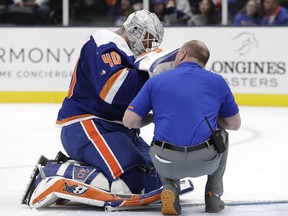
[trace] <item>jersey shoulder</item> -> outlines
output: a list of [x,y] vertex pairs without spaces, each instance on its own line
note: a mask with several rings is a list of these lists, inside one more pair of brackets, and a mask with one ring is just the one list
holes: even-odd
[[104,30],[101,30],[94,32],[91,36],[98,47],[103,46],[110,47],[112,48],[113,46],[127,54],[129,56],[133,56],[133,54],[126,41],[119,35],[112,31],[107,30],[103,29]]

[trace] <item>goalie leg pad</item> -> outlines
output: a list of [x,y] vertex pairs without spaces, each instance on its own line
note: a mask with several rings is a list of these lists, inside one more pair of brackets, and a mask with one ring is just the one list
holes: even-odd
[[[72,160],[70,160],[64,163],[56,163],[48,164],[48,165],[44,167],[45,176],[49,177],[56,176],[61,176],[68,179],[73,179],[73,180],[85,183],[97,188],[104,189],[102,190],[110,191],[110,185],[108,179],[99,171],[94,167],[86,165],[81,165],[81,162],[79,162]],[[43,179],[39,178],[37,183],[36,184],[40,182]]]

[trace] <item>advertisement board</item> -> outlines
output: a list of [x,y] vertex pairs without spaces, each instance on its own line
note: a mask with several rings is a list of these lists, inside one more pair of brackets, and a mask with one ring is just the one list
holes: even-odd
[[[210,51],[210,58],[205,68],[223,76],[231,88],[238,102],[243,105],[265,105],[288,106],[288,80],[287,69],[288,59],[286,53],[288,49],[288,29],[279,27],[270,28],[258,27],[182,27],[167,27],[161,48],[166,49],[179,47],[188,40],[201,40],[207,45]],[[37,28],[10,28],[0,28],[1,39],[0,44],[0,102],[61,102],[68,88],[73,70],[82,46],[93,32],[97,31],[97,28]],[[112,32],[117,29],[111,28]]]

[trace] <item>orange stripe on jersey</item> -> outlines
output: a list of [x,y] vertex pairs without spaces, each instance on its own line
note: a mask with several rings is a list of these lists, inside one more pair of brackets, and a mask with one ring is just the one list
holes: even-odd
[[127,109],[129,109],[133,110],[135,108],[133,106],[129,105]]
[[88,137],[94,145],[100,154],[110,171],[114,179],[118,178],[124,171],[123,170],[118,161],[103,137],[101,135],[94,124],[92,120],[86,120],[81,122],[82,125]]
[[56,122],[57,125],[61,125],[74,120],[88,117],[94,117],[94,115],[90,114],[84,114],[80,115],[74,116],[67,118],[66,118],[60,121],[58,119]]
[[127,69],[129,68],[125,68],[121,70],[120,70],[116,73],[111,76],[106,83],[102,89],[100,93],[100,95],[101,99],[105,100],[105,99],[113,85],[116,81],[117,79],[121,74],[121,73]]
[[162,49],[160,48],[156,48],[158,49],[151,50],[143,53],[136,58],[138,59],[147,54],[153,52],[158,53],[162,52]]
[[78,62],[80,60],[78,60],[74,68],[74,69],[71,82],[69,87],[68,96],[66,97],[70,97],[68,98],[72,97],[74,88],[76,83],[76,73]]

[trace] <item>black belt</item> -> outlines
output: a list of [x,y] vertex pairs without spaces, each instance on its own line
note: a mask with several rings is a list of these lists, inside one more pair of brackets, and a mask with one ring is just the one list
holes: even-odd
[[176,151],[185,152],[190,152],[200,150],[208,147],[213,144],[211,139],[206,141],[198,145],[194,146],[187,147],[185,146],[179,146],[175,145],[162,141],[152,141],[151,146],[155,145],[161,147],[172,150]]

